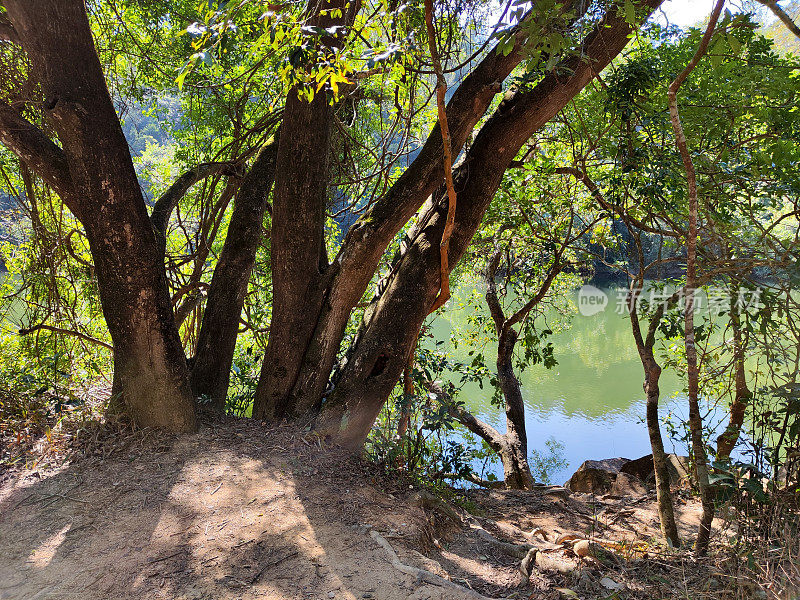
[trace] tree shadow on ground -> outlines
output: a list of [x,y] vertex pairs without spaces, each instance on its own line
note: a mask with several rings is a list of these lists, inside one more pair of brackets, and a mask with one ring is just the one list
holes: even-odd
[[0,503],[0,599],[63,598],[164,598],[177,599],[322,598],[378,598],[388,600],[412,598],[459,598],[457,593],[431,586],[396,570],[368,533],[371,528],[387,533],[396,547],[404,538],[413,548],[428,524],[423,510],[378,491],[375,470],[355,458],[322,450],[323,444],[290,427],[265,428],[250,420],[229,420],[202,428],[199,433],[177,437],[151,433],[147,440],[134,436],[107,459],[88,457],[43,478],[28,474],[5,486]]

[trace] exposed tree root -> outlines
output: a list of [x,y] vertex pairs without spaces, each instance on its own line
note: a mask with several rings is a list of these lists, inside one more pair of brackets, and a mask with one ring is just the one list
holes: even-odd
[[402,572],[415,577],[420,581],[436,586],[448,588],[458,592],[471,600],[494,600],[470,589],[443,578],[428,571],[402,563],[394,550],[388,541],[375,530],[371,530],[370,535],[386,552],[393,567]]
[[530,550],[538,550],[537,547],[531,544],[518,544],[502,541],[498,539],[479,525],[472,523],[470,525],[480,539],[486,542],[501,552],[515,558],[522,559],[526,557]]

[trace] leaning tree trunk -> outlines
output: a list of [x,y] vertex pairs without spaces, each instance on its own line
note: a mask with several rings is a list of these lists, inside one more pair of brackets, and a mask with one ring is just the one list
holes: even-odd
[[[377,415],[401,375],[405,359],[439,291],[440,279],[439,248],[445,224],[447,207],[440,189],[437,203],[421,216],[420,222],[425,224],[402,258],[381,296],[365,315],[363,324],[336,386],[324,406],[315,427],[338,438],[341,443],[355,449],[362,445]],[[520,90],[508,95],[480,131],[454,176],[458,197],[454,229],[450,242],[448,265],[453,269],[467,247],[502,180],[505,171],[522,146],[535,132],[563,109],[627,44],[631,28],[617,10],[611,10],[585,41],[580,55],[565,60],[531,90]],[[651,0],[645,4],[650,12],[660,4],[660,0]]]
[[262,235],[264,215],[268,205],[268,197],[274,180],[277,149],[277,140],[272,140],[262,147],[241,184],[234,202],[234,207],[222,251],[212,278],[197,343],[197,348],[191,370],[191,384],[195,398],[206,397],[215,411],[224,412],[232,361],[248,284]]
[[674,514],[674,509],[670,486],[670,476],[660,428],[658,411],[660,396],[659,382],[662,370],[655,358],[653,350],[655,344],[656,334],[665,310],[665,304],[658,305],[651,319],[646,338],[643,338],[638,314],[637,301],[643,285],[643,276],[639,276],[632,284],[628,299],[629,316],[637,348],[645,375],[643,387],[646,395],[646,421],[653,459],[658,510],[661,531],[668,544],[674,547],[681,546]]
[[[79,0],[10,0],[3,3],[31,65],[31,75],[40,86],[45,100],[43,112],[61,141],[63,150],[51,145],[48,150],[64,168],[56,187],[84,226],[93,258],[103,312],[113,341],[114,371],[113,386],[117,404],[139,425],[162,426],[177,430],[193,430],[195,419],[185,358],[174,322],[163,261],[136,176],[128,147],[106,85],[83,2]],[[13,147],[15,132],[4,134],[2,139],[34,169],[41,164],[43,154]],[[26,134],[37,133],[31,124]]]
[[733,344],[734,394],[730,409],[729,423],[725,430],[717,439],[716,460],[721,461],[727,461],[738,440],[744,421],[745,414],[753,395],[747,385],[745,348],[742,331],[741,316],[738,296],[732,293],[730,301],[730,320],[732,332]]
[[700,43],[693,58],[669,86],[668,95],[669,113],[678,148],[687,176],[688,198],[688,216],[685,308],[684,313],[685,348],[686,353],[689,413],[689,422],[692,451],[703,511],[696,541],[695,552],[699,557],[707,552],[714,513],[713,491],[710,487],[702,419],[699,406],[699,371],[694,322],[694,306],[697,283],[697,240],[699,233],[699,206],[696,173],[680,118],[677,101],[677,93],[682,84],[697,65],[707,50],[725,1],[717,0]]

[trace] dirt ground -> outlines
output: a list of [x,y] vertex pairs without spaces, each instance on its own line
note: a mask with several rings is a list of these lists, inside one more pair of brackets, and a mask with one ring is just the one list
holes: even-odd
[[[446,504],[404,482],[383,475],[373,466],[333,450],[317,439],[291,427],[266,428],[248,419],[205,425],[199,433],[175,437],[153,432],[111,434],[85,456],[62,468],[43,472],[28,470],[0,473],[0,600],[165,598],[174,599],[392,599],[523,598],[701,598],[709,585],[708,569],[681,555],[664,556],[654,543],[659,536],[652,498],[595,498],[546,487],[530,492],[472,490],[453,493]],[[558,539],[560,535],[646,542],[645,554],[615,547],[603,557],[580,559]],[[530,543],[540,550],[529,581],[519,572],[520,559],[511,551]],[[700,508],[683,500],[678,507],[683,533],[688,539],[697,523]],[[397,554],[395,562],[380,540]]]

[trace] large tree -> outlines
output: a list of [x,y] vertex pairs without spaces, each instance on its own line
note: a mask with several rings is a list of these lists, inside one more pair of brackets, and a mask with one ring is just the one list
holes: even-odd
[[[439,247],[447,216],[446,192],[441,185],[442,174],[440,170],[432,183],[440,185],[418,220],[420,224],[411,237],[412,242],[393,267],[392,274],[381,295],[372,303],[331,394],[323,407],[317,428],[336,434],[343,443],[356,448],[361,444],[403,370],[403,366],[439,290]],[[601,71],[623,50],[633,29],[617,6],[612,4],[603,18],[582,41],[579,52],[569,55],[534,85],[521,87],[508,93],[478,133],[454,173],[455,187],[458,192],[454,231],[450,240],[449,263],[451,270],[462,257],[496,192],[505,172],[527,140],[558,113]],[[643,4],[645,17],[661,3],[655,0]]]
[[[80,0],[4,1],[7,14],[5,38],[20,47],[29,63],[28,77],[40,93],[35,106],[0,103],[0,141],[56,190],[74,215],[81,221],[91,248],[103,312],[114,343],[114,390],[119,396],[119,403],[137,423],[190,431],[195,427],[194,408],[183,349],[179,338],[168,293],[162,252],[146,207],[127,144],[107,86],[94,44],[85,6]],[[24,113],[35,113],[46,129],[35,125]],[[53,142],[45,130],[52,131],[60,145]]]

